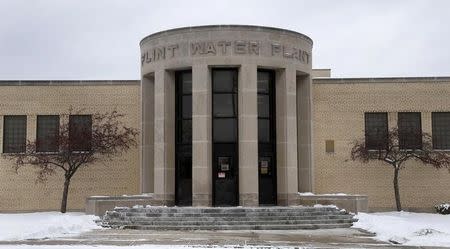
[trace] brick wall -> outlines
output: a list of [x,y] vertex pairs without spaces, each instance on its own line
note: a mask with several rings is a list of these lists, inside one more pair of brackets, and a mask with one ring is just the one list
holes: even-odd
[[[85,114],[92,114],[96,112],[104,112],[116,109],[121,113],[126,114],[125,124],[140,129],[140,88],[138,82],[130,82],[110,84],[103,82],[85,82],[81,84],[67,82],[63,84],[20,85],[16,83],[0,85],[0,151],[3,152],[2,146],[3,142],[3,115],[27,115],[27,139],[34,140],[36,135],[36,115],[55,115],[66,114],[71,105],[76,110],[83,108]],[[69,195],[68,206],[69,210],[77,210],[84,209],[86,196],[95,195],[111,195],[134,194],[139,193],[140,176],[139,157],[139,147],[110,162],[102,163],[80,169],[72,180]],[[58,210],[62,196],[63,176],[61,171],[57,174],[49,177],[48,183],[35,183],[36,178],[35,169],[31,168],[23,168],[16,174],[13,169],[10,161],[0,157],[0,211],[5,212],[11,211]]]
[[[431,134],[431,111],[450,111],[450,78],[386,78],[384,79],[317,79],[313,80],[314,140],[314,179],[315,193],[333,193],[340,192],[356,194],[365,194],[369,196],[369,207],[372,211],[377,210],[389,210],[395,208],[393,185],[393,171],[391,167],[380,162],[365,164],[349,161],[352,140],[364,137],[364,112],[388,112],[389,128],[397,125],[397,112],[422,112],[422,130]],[[400,190],[404,209],[431,211],[434,204],[450,200],[450,173],[446,170],[437,170],[413,161],[406,164],[406,168],[400,172]],[[335,153],[325,153],[325,140],[335,140]]]

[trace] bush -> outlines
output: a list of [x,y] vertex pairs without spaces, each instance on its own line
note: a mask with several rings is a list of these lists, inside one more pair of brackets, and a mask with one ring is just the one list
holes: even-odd
[[441,203],[443,204],[436,205],[435,208],[437,213],[442,214],[450,214],[450,204],[448,203]]

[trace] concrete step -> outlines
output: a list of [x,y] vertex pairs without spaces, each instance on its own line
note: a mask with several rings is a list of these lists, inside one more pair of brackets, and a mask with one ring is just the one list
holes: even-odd
[[275,210],[269,212],[251,212],[229,213],[150,213],[136,212],[132,212],[118,213],[126,216],[135,217],[264,217],[277,216],[275,217],[282,216],[305,216],[324,215],[341,214],[345,214],[345,212],[333,211],[323,211],[309,212],[293,211],[287,212]]
[[266,221],[204,221],[150,221],[129,221],[115,222],[115,224],[119,226],[128,225],[140,225],[147,226],[151,225],[158,226],[209,226],[213,225],[222,226],[247,225],[278,225],[301,224],[333,224],[352,223],[352,219],[318,219],[316,220],[300,220]]
[[118,212],[141,213],[190,213],[194,214],[199,213],[203,214],[208,213],[243,213],[250,212],[254,213],[259,212],[272,212],[275,210],[279,212],[287,211],[286,212],[292,211],[297,212],[306,212],[329,211],[335,211],[338,209],[331,207],[316,207],[318,208],[310,207],[264,207],[244,208],[240,207],[214,208],[206,208],[184,207],[151,207],[147,208],[141,207],[137,208],[117,207],[113,210]]
[[222,217],[135,217],[125,217],[113,218],[116,219],[121,220],[140,221],[138,220],[147,221],[214,221],[212,222],[221,221],[256,221],[260,220],[264,221],[277,220],[302,220],[325,219],[350,219],[354,216],[347,214],[340,215],[326,215],[304,216],[272,216],[266,217],[268,216],[246,217],[230,217],[226,216]]
[[117,208],[112,211],[107,211],[100,224],[105,227],[135,229],[178,230],[217,230],[288,229],[312,229],[325,228],[350,227],[354,221],[353,216],[344,211],[331,207],[321,207],[317,208],[307,207],[280,207],[244,208],[240,207],[228,208],[196,208],[192,207],[186,208],[173,207],[169,208],[165,207],[151,207],[147,208]]
[[122,227],[122,229],[152,230],[288,230],[311,229],[321,229],[342,228],[346,228],[351,227],[351,223],[345,223],[343,224],[305,224],[283,225],[244,225],[222,226],[218,225],[204,226],[152,226],[130,225]]

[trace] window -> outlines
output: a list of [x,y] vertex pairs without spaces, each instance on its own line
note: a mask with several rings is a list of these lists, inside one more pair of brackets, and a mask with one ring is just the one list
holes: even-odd
[[214,143],[235,143],[237,140],[237,117],[238,113],[237,86],[237,71],[234,69],[213,69],[213,97],[212,99],[213,103],[212,107],[213,111],[213,139]]
[[432,134],[433,148],[436,149],[450,149],[450,112],[434,112],[436,113],[432,113]]
[[70,115],[69,120],[69,129],[70,151],[90,151],[92,146],[91,142],[92,142],[92,115]]
[[398,127],[399,145],[400,149],[422,149],[422,140],[421,117],[421,113],[417,112],[399,112],[398,115]]
[[365,113],[365,138],[366,148],[375,150],[376,149],[381,149],[387,147],[388,130],[387,113]]
[[37,118],[37,135],[36,152],[57,152],[59,145],[58,141],[59,129],[59,124],[60,120],[58,115],[38,115]]
[[4,120],[3,143],[3,153],[21,153],[26,151],[26,129],[27,117],[24,115],[12,115],[10,116],[4,116]]

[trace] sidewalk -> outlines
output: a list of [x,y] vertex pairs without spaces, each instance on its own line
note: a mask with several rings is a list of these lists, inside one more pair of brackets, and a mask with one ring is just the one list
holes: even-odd
[[357,229],[348,228],[344,229],[301,230],[296,230],[282,231],[278,230],[264,231],[165,231],[100,229],[85,233],[75,237],[68,237],[45,240],[3,241],[0,242],[0,249],[7,245],[9,249],[14,245],[40,245],[44,246],[59,245],[74,245],[78,246],[83,245],[105,245],[127,246],[138,245],[179,245],[220,248],[222,246],[229,248],[245,246],[255,246],[255,248],[286,247],[327,248],[418,248],[416,247],[401,247],[373,240],[371,234]]

